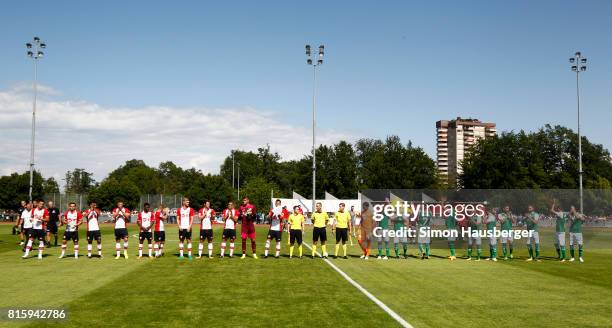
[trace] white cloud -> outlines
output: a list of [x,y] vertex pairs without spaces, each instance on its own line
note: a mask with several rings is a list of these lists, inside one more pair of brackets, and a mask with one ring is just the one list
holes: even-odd
[[[78,167],[93,171],[97,180],[101,180],[112,170],[131,158],[142,159],[149,165],[157,166],[160,162],[170,160],[185,168],[195,167],[206,173],[218,173],[220,164],[232,149],[253,150],[267,144],[285,159],[297,159],[310,152],[311,138],[311,129],[286,123],[275,117],[274,113],[253,108],[215,108],[199,107],[179,108],[155,106],[136,108],[104,107],[96,104],[82,101],[57,101],[45,99],[60,93],[49,87],[42,86],[46,96],[39,99],[37,115],[36,160],[37,167],[46,176],[53,176],[60,180],[66,171]],[[0,174],[27,170],[29,161],[30,133],[32,100],[27,88],[22,84],[0,92],[0,137],[2,141],[0,152]],[[318,131],[318,143],[330,144],[342,139],[352,140],[350,135],[334,131]]]

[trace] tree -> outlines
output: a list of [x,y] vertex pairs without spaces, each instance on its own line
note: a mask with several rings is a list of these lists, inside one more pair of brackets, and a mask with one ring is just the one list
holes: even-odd
[[75,193],[82,194],[87,193],[95,186],[95,182],[93,178],[93,174],[80,168],[76,168],[72,171],[67,171],[65,175],[66,182],[65,191],[67,193]]
[[209,175],[211,174],[195,179],[185,194],[190,200],[193,207],[199,209],[203,204],[207,200],[211,202],[211,206],[215,209],[220,210],[224,209],[229,201],[233,199],[233,192],[230,184],[222,177],[218,175]]
[[[481,139],[471,149],[462,163],[463,172],[459,178],[459,183],[463,188],[472,189],[513,189],[531,188],[554,189],[578,189],[578,137],[572,130],[559,126],[552,127],[547,125],[537,132],[528,134],[523,131],[517,133],[511,132],[504,133],[494,138]],[[600,145],[590,143],[584,136],[582,140],[583,158],[584,186],[588,188],[600,188],[609,186],[612,179],[612,165],[609,152]]]
[[138,206],[140,198],[140,194],[137,186],[128,179],[119,180],[112,178],[107,178],[98,186],[91,190],[88,196],[88,202],[95,201],[99,207],[105,210],[110,210],[116,206],[117,202],[122,201],[127,208],[135,208]]
[[405,147],[397,136],[391,136],[386,139],[384,143],[380,140],[366,139],[362,139],[357,142],[355,147],[357,156],[358,168],[357,181],[358,179],[360,189],[417,189],[430,188],[436,184],[436,171],[434,161],[419,147],[413,147],[410,141]]
[[245,196],[249,197],[250,202],[256,206],[259,211],[266,211],[270,209],[271,205],[270,201],[271,199],[271,190],[278,190],[278,186],[273,183],[268,181],[263,177],[254,177],[245,183],[244,189],[241,189],[241,197]]
[[60,192],[59,186],[57,182],[53,177],[49,177],[48,179],[44,179],[42,184],[43,194],[46,195],[55,194]]
[[[11,209],[15,209],[19,208],[21,200],[28,200],[29,194],[29,172],[25,172],[21,174],[13,173],[8,176],[4,176],[0,177],[0,202],[0,208]],[[35,171],[33,173],[33,184],[32,199],[42,199],[43,195],[43,177],[39,172]]]

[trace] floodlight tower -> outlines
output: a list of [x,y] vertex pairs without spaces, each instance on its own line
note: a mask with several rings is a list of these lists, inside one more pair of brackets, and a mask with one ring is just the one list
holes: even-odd
[[579,186],[580,208],[580,214],[584,213],[583,210],[583,179],[582,156],[581,138],[580,111],[580,98],[579,77],[580,73],[586,71],[587,58],[582,55],[578,50],[573,57],[569,59],[571,66],[571,70],[576,73],[576,85],[577,107],[577,119],[578,147],[579,173]]
[[313,157],[312,166],[312,205],[311,212],[314,213],[315,206],[316,200],[316,102],[317,80],[317,68],[323,64],[324,50],[324,45],[319,46],[317,55],[315,57],[316,62],[317,63],[313,62],[311,46],[306,44],[305,49],[307,57],[307,64],[313,66],[313,84],[312,107],[312,159]]
[[27,56],[33,60],[34,64],[34,75],[33,90],[34,95],[32,115],[31,130],[31,141],[30,158],[29,201],[32,202],[33,182],[34,161],[35,145],[35,129],[36,117],[37,95],[37,66],[38,60],[42,58],[44,54],[42,50],[46,48],[46,44],[38,37],[34,37],[32,43],[26,43],[27,52]]

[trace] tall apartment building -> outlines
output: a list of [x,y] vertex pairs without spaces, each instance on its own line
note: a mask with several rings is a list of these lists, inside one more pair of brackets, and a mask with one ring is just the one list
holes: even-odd
[[456,181],[457,177],[462,171],[461,162],[472,145],[479,139],[491,137],[496,135],[496,124],[481,122],[476,119],[463,119],[459,117],[454,120],[441,120],[436,122],[437,138],[437,169],[442,180],[447,181],[452,184]]

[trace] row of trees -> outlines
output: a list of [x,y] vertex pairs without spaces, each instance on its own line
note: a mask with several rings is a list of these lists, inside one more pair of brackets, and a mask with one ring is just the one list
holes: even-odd
[[[16,209],[19,205],[19,201],[28,199],[29,193],[29,182],[30,176],[28,171],[23,173],[13,173],[9,175],[0,177],[0,208],[5,209]],[[46,179],[38,172],[34,170],[33,181],[33,197],[40,198],[46,194],[59,193],[59,186],[56,180],[52,177]]]
[[[534,133],[518,132],[506,132],[497,137],[479,141],[466,156],[463,162],[463,173],[459,178],[459,186],[468,189],[578,189],[578,136],[570,129],[564,127],[547,125]],[[602,145],[590,143],[583,135],[582,140],[584,187],[592,189],[611,189],[612,175],[612,161],[609,152]]]
[[[233,163],[237,164],[233,175],[238,175],[237,165],[240,165],[240,194],[249,196],[258,207],[264,209],[269,206],[271,191],[277,197],[290,197],[293,191],[309,197],[312,191],[312,156],[308,155],[296,160],[284,161],[266,145],[255,152],[234,150],[222,162],[219,175],[205,174],[193,168],[187,169],[180,168],[170,161],[160,163],[158,167],[150,167],[143,160],[132,159],[113,171],[99,183],[93,180],[91,173],[83,169],[67,171],[65,191],[69,193],[88,193],[90,200],[96,200],[102,208],[110,208],[121,199],[131,207],[139,205],[140,195],[151,194],[177,194],[189,197],[196,208],[209,198],[215,208],[221,208],[228,200],[237,198],[238,178],[232,181]],[[548,189],[572,189],[578,187],[577,136],[572,130],[558,126],[547,126],[534,133],[506,132],[497,137],[479,141],[467,155],[463,163],[463,174],[459,177],[458,186],[467,189],[519,189],[523,188]],[[340,198],[354,198],[359,190],[374,189],[456,189],[456,186],[449,186],[437,177],[434,161],[419,147],[415,147],[409,142],[404,145],[396,135],[383,139],[360,139],[353,144],[343,141],[330,145],[322,145],[317,148],[317,198],[323,198],[325,190]],[[585,188],[611,189],[612,165],[609,152],[601,145],[593,144],[582,137]],[[19,200],[27,198],[29,179],[28,173],[14,174],[0,178],[0,208],[16,208]],[[52,178],[45,179],[36,171],[34,182],[34,197],[59,192],[58,183]]]

